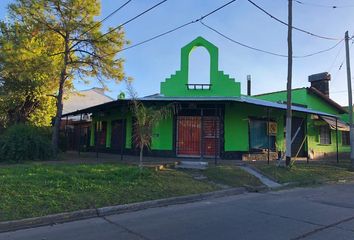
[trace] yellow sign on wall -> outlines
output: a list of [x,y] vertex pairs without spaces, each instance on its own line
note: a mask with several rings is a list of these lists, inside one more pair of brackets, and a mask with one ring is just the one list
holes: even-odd
[[274,136],[277,134],[277,123],[275,122],[268,122],[268,126],[267,124],[268,127],[267,131],[269,135]]

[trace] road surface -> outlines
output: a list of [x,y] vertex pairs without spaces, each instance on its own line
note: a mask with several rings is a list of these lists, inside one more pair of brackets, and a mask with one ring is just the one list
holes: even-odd
[[313,188],[301,188],[276,192],[258,193],[252,193],[185,204],[144,210],[136,212],[78,221],[50,226],[22,230],[0,234],[0,239],[13,240],[89,240],[94,239],[151,240],[160,239],[177,240],[215,239],[219,240],[228,239],[268,239],[272,240],[279,239],[291,239],[320,240],[333,239],[337,240],[354,239],[354,184],[343,184],[341,185],[330,185]]

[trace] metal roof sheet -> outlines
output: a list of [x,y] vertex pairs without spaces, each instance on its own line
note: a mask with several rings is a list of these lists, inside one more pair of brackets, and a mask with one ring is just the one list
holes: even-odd
[[[204,97],[167,97],[160,95],[156,95],[154,96],[150,96],[137,99],[144,102],[187,102],[191,101],[198,102],[237,102],[250,104],[254,105],[286,110],[287,107],[286,104],[274,102],[267,101],[246,96],[234,97],[224,97],[220,96]],[[99,110],[99,108],[104,108],[112,105],[124,103],[131,101],[131,99],[125,99],[123,100],[118,100],[99,105],[91,107],[86,109],[82,109],[74,112],[65,114],[64,116],[73,115],[90,112],[90,111]],[[293,111],[319,115],[323,116],[327,116],[331,117],[338,118],[337,116],[323,112],[297,106],[292,106]]]
[[[149,101],[153,100],[158,101],[221,101],[226,102],[224,101],[233,102],[239,102],[251,104],[261,106],[274,108],[286,110],[287,107],[286,104],[268,101],[250,97],[245,96],[235,97],[220,97],[216,96],[212,97],[166,97],[159,95],[161,96],[148,97],[142,98],[138,100]],[[332,117],[337,118],[337,117],[338,116],[327,113],[298,106],[292,106],[292,111],[302,112],[306,113]]]

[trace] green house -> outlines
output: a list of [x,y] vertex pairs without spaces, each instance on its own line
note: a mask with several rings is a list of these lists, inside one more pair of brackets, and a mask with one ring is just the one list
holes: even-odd
[[[163,106],[167,104],[173,105],[175,110],[168,118],[158,122],[154,130],[150,150],[145,154],[164,157],[239,159],[275,159],[281,156],[285,149],[285,134],[286,92],[276,92],[253,96],[241,95],[240,83],[219,69],[218,62],[218,48],[202,37],[198,37],[181,49],[181,62],[180,69],[161,82],[159,94],[143,97],[138,100],[148,106]],[[323,92],[323,83],[328,85],[328,79],[313,81],[312,87],[292,90],[294,102],[292,106],[293,114],[292,133],[293,137],[292,152],[293,157],[301,157],[314,159],[337,156],[337,152],[341,154],[349,151],[347,139],[348,133],[348,126],[341,120],[341,116],[347,111],[333,101]],[[117,153],[122,154],[137,154],[137,150],[132,139],[134,128],[134,119],[129,109],[130,99],[121,99],[114,101],[69,113],[64,116],[90,114],[92,120],[90,133],[84,141],[82,136],[78,137],[80,146],[85,145],[87,150]],[[196,47],[204,47],[210,55],[210,79],[202,84],[194,84],[189,82],[189,55]]]

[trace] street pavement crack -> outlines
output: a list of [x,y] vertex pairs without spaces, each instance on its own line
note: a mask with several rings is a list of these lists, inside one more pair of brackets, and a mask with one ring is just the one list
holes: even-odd
[[344,208],[349,209],[354,209],[353,207],[344,205],[342,204],[338,204],[325,201],[318,200],[314,200],[310,199],[308,200],[315,203],[317,203],[329,206]]
[[264,211],[253,209],[249,209],[248,207],[248,210],[260,213],[266,215],[273,216],[286,219],[295,221],[303,223],[305,223],[317,226],[321,226],[322,227],[326,225],[316,223],[309,221],[308,221],[301,219],[294,218],[282,215],[272,213]]
[[292,240],[297,240],[306,238],[316,233],[320,232],[324,230],[332,227],[336,227],[338,225],[349,221],[354,220],[354,216],[339,221],[331,224],[327,225],[324,226],[313,230],[299,236],[291,239]]
[[148,238],[147,237],[140,234],[131,230],[128,228],[122,225],[110,220],[103,216],[104,217],[100,217],[103,219],[107,222],[113,225],[123,229],[128,232],[139,237],[140,238],[144,240],[152,240]]
[[344,231],[353,232],[354,234],[354,230],[349,229],[337,226],[334,227],[336,228]]

